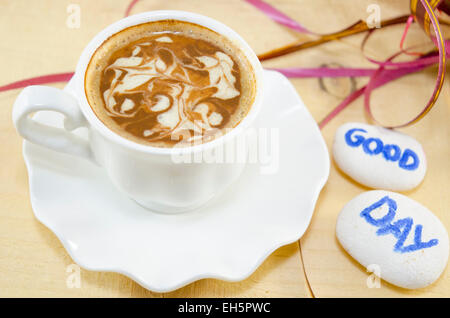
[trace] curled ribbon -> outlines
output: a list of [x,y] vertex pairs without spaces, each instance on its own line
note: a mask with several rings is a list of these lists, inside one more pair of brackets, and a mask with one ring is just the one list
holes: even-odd
[[[311,77],[369,77],[369,83],[365,86],[350,94],[323,119],[319,123],[319,127],[322,128],[357,98],[364,95],[365,110],[376,123],[377,121],[372,115],[370,104],[370,95],[373,90],[405,75],[420,71],[429,66],[439,63],[438,74],[434,91],[424,109],[413,119],[401,125],[388,127],[389,128],[403,127],[415,123],[421,119],[431,110],[439,95],[444,82],[446,55],[450,50],[450,41],[444,40],[438,20],[433,11],[437,8],[446,14],[450,14],[450,0],[411,0],[410,3],[412,15],[399,17],[382,21],[379,26],[384,27],[407,22],[400,44],[401,51],[385,61],[378,61],[365,57],[371,62],[375,64],[378,68],[328,68],[324,67],[314,68],[292,68],[274,69],[289,77],[296,77],[300,78]],[[294,44],[268,52],[259,56],[262,61],[303,49],[314,47],[324,43],[352,35],[369,31],[369,36],[372,32],[365,21],[360,21],[341,31],[329,34],[320,35],[309,30],[268,4],[261,0],[245,0],[268,16],[276,22],[298,32],[318,36],[318,39]],[[402,48],[408,28],[414,19],[421,25],[439,50],[426,55],[408,52]],[[35,85],[69,81],[74,73],[59,73],[35,77],[0,86],[0,92]],[[392,60],[402,53],[420,56],[416,60],[398,63]],[[138,0],[132,0],[127,7],[125,16],[128,16]],[[434,35],[430,32],[433,27]],[[362,46],[364,46],[367,36]]]
[[[336,69],[326,68],[292,68],[274,69],[289,77],[303,78],[308,77],[345,77],[364,76],[369,77],[369,83],[365,86],[352,93],[337,106],[323,119],[318,124],[322,128],[357,98],[364,95],[365,110],[374,121],[379,122],[373,117],[370,105],[370,95],[373,90],[405,75],[420,71],[427,67],[438,63],[438,73],[434,90],[424,109],[414,118],[403,124],[395,126],[387,126],[387,128],[395,128],[408,126],[422,119],[431,109],[439,96],[444,80],[445,71],[446,55],[450,48],[450,41],[444,41],[438,19],[433,10],[437,8],[448,14],[450,10],[450,1],[438,0],[411,0],[411,8],[412,16],[404,16],[380,22],[382,27],[406,22],[406,27],[400,43],[401,51],[385,61],[376,61],[367,57],[367,59],[378,67],[373,69],[343,68]],[[413,61],[397,63],[392,60],[403,53],[414,55],[403,49],[403,43],[409,26],[413,22],[412,17],[420,24],[436,45],[438,52],[425,55],[420,54],[419,58]],[[368,37],[373,32],[364,21],[360,21],[343,30],[335,33],[321,35],[318,39],[300,43],[296,43],[259,55],[260,60],[265,60],[287,54],[296,51],[355,34],[368,31],[368,35],[363,42],[362,49]],[[315,34],[261,0],[246,0],[275,21],[296,31],[309,34]],[[430,31],[432,26],[434,35]]]

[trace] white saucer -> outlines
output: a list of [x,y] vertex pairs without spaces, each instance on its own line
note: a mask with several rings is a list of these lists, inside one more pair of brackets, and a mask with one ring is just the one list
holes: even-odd
[[[257,164],[248,165],[239,180],[222,195],[199,210],[178,215],[162,215],[144,209],[115,189],[102,169],[85,160],[52,151],[25,141],[23,151],[29,177],[31,204],[36,217],[57,235],[74,261],[84,268],[90,270],[119,272],[131,278],[149,290],[160,292],[167,292],[203,278],[214,278],[230,281],[238,281],[247,278],[275,249],[299,239],[308,227],[318,195],[329,175],[329,158],[326,146],[318,127],[289,81],[280,73],[265,70],[265,98],[263,107],[256,125],[260,127],[278,127],[280,132],[279,169],[277,173],[262,175]],[[34,118],[39,121],[62,127],[62,118],[58,113],[40,112]],[[82,136],[86,131],[79,131]]]

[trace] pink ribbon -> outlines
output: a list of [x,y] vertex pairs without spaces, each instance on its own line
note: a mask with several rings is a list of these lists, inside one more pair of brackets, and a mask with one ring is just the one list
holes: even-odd
[[332,78],[339,77],[365,77],[373,75],[376,71],[376,68],[337,68],[320,67],[316,68],[271,68],[269,69],[277,71],[289,78],[304,78],[315,77],[313,78],[322,77],[328,77]]
[[132,0],[129,4],[125,12],[125,17],[129,16],[131,11],[136,4],[139,0]]
[[[292,78],[325,77],[355,77],[366,76],[370,77],[369,83],[351,94],[345,99],[324,118],[319,124],[321,129],[352,102],[362,95],[365,94],[365,108],[369,115],[372,115],[369,102],[371,91],[389,82],[408,74],[419,71],[429,66],[439,62],[438,78],[444,76],[444,72],[445,64],[442,63],[442,57],[446,55],[446,47],[448,53],[450,46],[450,41],[438,41],[439,37],[437,33],[438,28],[435,20],[431,19],[437,37],[433,39],[439,50],[439,57],[436,55],[424,57],[408,62],[392,62],[392,59],[398,54],[383,62],[377,61],[369,58],[367,59],[378,66],[378,68],[329,68],[325,67],[313,68],[273,68],[286,76]],[[244,0],[260,10],[276,22],[289,28],[302,33],[315,34],[273,7],[261,0]],[[0,92],[13,89],[22,88],[27,86],[69,81],[74,73],[60,73],[31,78],[19,81],[6,85],[0,87]],[[411,121],[402,126],[408,125],[410,123],[415,121],[429,111],[433,102],[433,98],[437,98],[440,88],[438,80],[433,95],[422,112]],[[138,0],[132,0],[127,7],[125,16],[128,16]],[[431,9],[425,0],[420,0],[428,14],[433,14]],[[405,38],[407,30],[412,22],[409,20],[402,38],[401,45]]]
[[[68,82],[74,74],[72,71],[68,73],[64,73],[52,74],[42,76],[34,77],[23,80],[17,81],[0,87],[0,92],[8,91],[9,90],[23,88],[32,85],[39,85],[55,83],[60,82]],[[125,13],[125,17],[129,15],[131,11],[138,1],[139,0],[132,0],[127,7]]]
[[354,101],[361,96],[365,94],[365,100],[369,98],[372,91],[379,87],[408,74],[423,70],[428,65],[424,66],[423,65],[414,67],[395,70],[386,70],[384,69],[378,70],[372,75],[371,80],[367,85],[359,89],[352,93],[347,97],[337,106],[323,119],[319,123],[320,130],[330,121],[346,108]]
[[[394,127],[403,127],[415,122],[421,118],[430,110],[438,96],[442,85],[441,77],[443,80],[445,65],[446,48],[450,48],[450,41],[438,41],[443,39],[438,33],[439,28],[436,19],[430,18],[437,36],[433,40],[439,51],[439,55],[428,56],[419,58],[413,61],[403,62],[392,62],[393,59],[402,53],[406,53],[402,47],[409,27],[413,19],[408,19],[400,44],[402,50],[384,62],[378,61],[365,57],[371,62],[377,65],[378,69],[344,68],[280,68],[274,69],[291,78],[319,77],[347,77],[370,76],[369,83],[351,94],[346,98],[325,117],[318,125],[322,128],[350,104],[360,96],[364,95],[365,110],[376,123],[377,121],[372,115],[370,104],[370,97],[372,90],[401,77],[408,74],[419,71],[434,64],[439,63],[438,76],[433,94],[425,107],[416,117],[404,124]],[[304,33],[312,33],[298,23],[276,9],[261,0],[245,0],[264,13],[275,21],[294,30]],[[433,12],[428,2],[424,0],[420,0],[425,9],[430,17],[434,17]]]
[[37,85],[53,83],[60,82],[66,82],[70,80],[74,73],[70,71],[69,73],[65,73],[53,74],[35,77],[15,82],[2,86],[0,86],[0,92],[14,89],[23,88],[32,85]]
[[263,12],[272,19],[276,22],[301,33],[314,34],[314,33],[310,31],[301,25],[297,22],[268,4],[260,0],[244,0],[251,4]]

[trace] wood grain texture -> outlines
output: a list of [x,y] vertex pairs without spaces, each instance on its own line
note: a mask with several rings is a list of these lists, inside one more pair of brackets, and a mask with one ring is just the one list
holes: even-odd
[[[209,279],[198,281],[171,293],[161,294],[148,291],[130,279],[120,274],[95,272],[81,270],[81,288],[67,288],[67,282],[71,274],[66,272],[68,266],[74,263],[54,234],[35,219],[30,206],[27,173],[22,156],[22,141],[15,131],[11,121],[12,104],[20,90],[0,93],[0,191],[0,297],[306,297],[310,296],[302,266],[298,243],[294,243],[277,250],[261,265],[255,273],[242,282],[232,283]],[[108,25],[122,18],[129,1],[107,0],[96,1],[24,0],[7,0],[0,2],[0,24],[3,40],[0,44],[2,74],[0,78],[0,85],[30,77],[52,73],[73,71],[82,49],[95,34]],[[264,19],[255,10],[241,1],[214,1],[205,6],[205,1],[150,1],[137,5],[132,13],[148,10],[163,9],[180,9],[198,12],[217,18],[230,17],[224,21],[235,29],[242,29],[246,24],[232,12],[238,11],[247,16],[245,20]],[[66,27],[67,7],[69,3],[78,3],[81,8],[81,24],[79,30]],[[258,43],[258,29],[247,29],[246,36]],[[62,88],[63,84],[53,85]]]
[[[367,281],[370,274],[347,254],[339,244],[335,236],[335,228],[337,216],[344,205],[357,195],[369,189],[354,182],[337,169],[336,164],[332,161],[330,176],[328,182],[320,196],[312,222],[306,234],[301,240],[303,259],[308,279],[315,297],[450,297],[450,273],[448,267],[437,282],[426,288],[412,291],[399,288],[382,281],[380,288],[368,288]],[[450,217],[448,213],[450,202],[448,191],[450,184],[449,160],[450,154],[450,132],[448,122],[450,118],[450,87],[447,79],[442,94],[435,107],[424,120],[413,126],[399,130],[415,137],[423,146],[428,160],[428,171],[424,181],[419,187],[404,194],[426,206],[437,215],[447,229],[450,229]],[[380,4],[382,19],[408,14],[407,1],[342,1],[340,7],[326,5],[336,1],[319,0],[314,2],[317,10],[322,9],[320,16],[312,14],[308,1],[271,1],[281,10],[311,29],[326,32],[335,29],[341,29],[357,19],[367,16],[365,8],[372,3]],[[424,72],[406,77],[374,92],[373,97],[374,115],[387,124],[404,121],[416,114],[430,96],[433,89],[437,69],[433,68]],[[314,67],[323,64],[335,64],[350,67],[372,67],[362,55],[359,48],[363,35],[352,37],[339,42],[326,44],[316,49],[296,53],[290,56],[267,62],[264,66],[293,66]],[[354,79],[355,84],[348,79],[328,79],[324,81],[325,85],[316,79],[296,79],[292,81],[315,118],[319,120],[349,92],[353,85],[360,87],[366,83],[366,79]],[[404,26],[393,26],[376,32],[369,41],[366,50],[367,54],[381,61],[399,50],[398,46]],[[346,121],[371,122],[364,112],[362,99],[358,99],[321,131],[330,150],[336,129]],[[407,46],[429,42],[420,28],[414,25],[409,32]],[[314,19],[323,21],[315,24]]]
[[[422,290],[408,291],[382,282],[380,289],[369,289],[366,283],[369,273],[346,254],[335,239],[335,224],[338,213],[345,203],[367,189],[349,179],[332,164],[329,181],[322,192],[310,227],[301,241],[301,253],[298,244],[291,244],[275,251],[254,274],[242,282],[230,283],[209,279],[198,281],[171,293],[161,294],[149,292],[128,278],[118,274],[81,271],[81,288],[66,288],[67,266],[73,262],[54,234],[34,218],[29,201],[27,174],[21,152],[22,142],[12,127],[11,108],[18,90],[0,93],[0,260],[0,296],[69,297],[310,297],[307,280],[315,297],[386,297],[423,296],[450,297],[450,272],[448,268],[436,283]],[[83,48],[94,35],[107,25],[121,18],[128,4],[128,0],[73,1],[59,0],[3,0],[0,4],[0,29],[2,33],[0,86],[24,78],[51,73],[72,71]],[[447,80],[440,99],[429,115],[416,125],[402,130],[419,140],[425,148],[429,166],[425,180],[418,188],[405,194],[425,205],[437,215],[449,230],[450,225],[448,189],[450,185],[449,146],[450,92]],[[178,9],[204,14],[223,22],[239,32],[258,54],[306,37],[276,24],[242,0],[140,0],[131,13],[162,9]],[[366,9],[369,4],[380,4],[382,19],[408,13],[408,1],[341,0],[268,0],[275,6],[310,29],[319,32],[329,32],[344,28],[358,19],[365,19],[368,15]],[[409,76],[375,92],[373,98],[375,115],[386,121],[397,120],[412,113],[422,106],[432,91],[436,69],[432,69],[422,73]],[[313,49],[265,62],[264,67],[314,67],[325,65],[372,67],[358,49],[363,36],[354,36]],[[320,120],[352,90],[366,83],[366,79],[296,79],[292,82],[315,119]],[[403,27],[396,26],[377,31],[368,44],[366,54],[381,60],[397,51]],[[358,100],[324,128],[323,134],[329,148],[337,127],[345,122],[352,121],[370,122],[363,110],[362,100]],[[71,3],[79,3],[81,8],[81,25],[78,30],[66,27],[67,5]],[[407,44],[426,43],[429,39],[413,24]]]

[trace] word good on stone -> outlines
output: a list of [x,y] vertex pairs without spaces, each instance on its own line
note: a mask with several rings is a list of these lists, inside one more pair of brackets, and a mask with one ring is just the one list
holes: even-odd
[[381,278],[395,285],[405,288],[412,289],[425,287],[437,280],[446,267],[449,253],[449,243],[448,234],[444,226],[434,214],[422,205],[403,195],[397,193],[379,190],[364,192],[346,204],[338,217],[336,228],[336,235],[340,243],[347,252],[363,266],[372,268],[377,267],[375,274],[379,274]]
[[339,127],[335,135],[333,147],[333,155],[336,163],[342,171],[358,182],[369,187],[381,189],[386,189],[398,191],[405,191],[413,188],[420,184],[425,175],[427,166],[424,152],[420,143],[413,138],[402,133],[376,126],[358,123],[348,123]]

